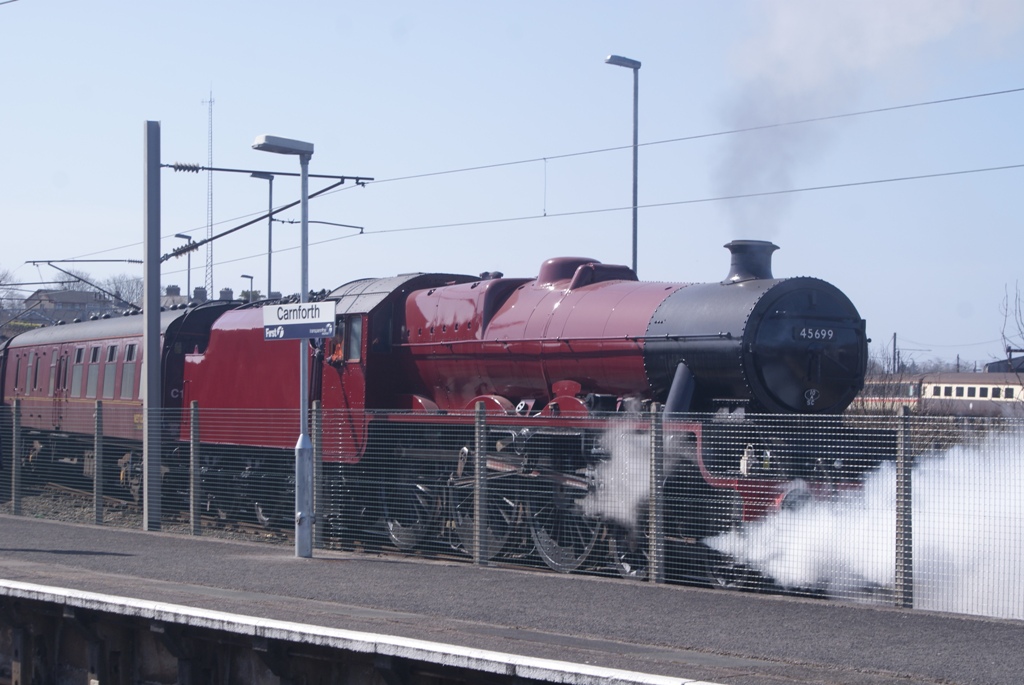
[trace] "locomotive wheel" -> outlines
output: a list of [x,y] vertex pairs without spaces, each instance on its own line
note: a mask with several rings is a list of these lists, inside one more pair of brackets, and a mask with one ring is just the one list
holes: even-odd
[[401,475],[396,483],[385,485],[383,495],[384,521],[389,539],[399,550],[406,551],[412,550],[427,539],[432,525],[437,519],[441,503],[442,486],[437,480],[427,476],[406,472]]
[[546,565],[556,571],[566,573],[576,570],[586,561],[594,547],[601,529],[601,523],[596,519],[585,516],[576,504],[575,500],[568,496],[562,486],[554,485],[548,496],[538,495],[531,504],[528,517],[531,536],[537,552]]
[[288,503],[294,502],[294,475],[268,471],[264,464],[257,463],[246,467],[241,473],[237,482],[242,497],[237,501],[238,513],[251,515],[256,523],[266,528],[278,528],[284,526],[291,519],[292,510]]
[[[492,482],[488,484],[485,506],[485,524],[481,532],[482,542],[486,551],[484,557],[488,560],[495,558],[503,549],[520,518],[520,506],[511,493],[504,492],[505,488],[498,488],[496,483]],[[475,557],[474,536],[475,523],[474,508],[474,488],[464,485],[452,485],[449,489],[450,514],[454,533],[452,547]]]
[[370,496],[356,485],[358,479],[349,477],[344,468],[334,465],[325,465],[322,495],[325,501],[317,507],[317,526],[321,527],[326,545],[349,549],[353,548],[359,531],[374,527],[365,524],[359,515],[365,510],[355,503],[371,500]]
[[275,527],[274,517],[270,514],[271,509],[264,504],[258,501],[254,502],[254,515],[258,523],[262,526],[268,528]]
[[747,566],[737,563],[733,558],[708,548],[706,566],[708,583],[713,588],[746,591],[766,591],[771,585],[770,580],[757,571]]
[[611,524],[608,530],[608,545],[611,564],[621,577],[627,579],[644,580],[647,576],[649,562],[647,552],[647,540],[646,536],[631,532],[619,524]]

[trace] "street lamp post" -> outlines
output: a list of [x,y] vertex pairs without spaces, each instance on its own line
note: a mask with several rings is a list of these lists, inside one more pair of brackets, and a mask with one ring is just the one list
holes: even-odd
[[638,74],[642,62],[617,55],[608,55],[604,61],[608,64],[632,69],[634,78],[633,99],[633,140],[632,144],[633,154],[632,183],[632,268],[636,273],[637,267],[638,223],[637,219],[638,201]]
[[[312,445],[308,432],[308,343],[300,340],[299,375],[300,434],[295,449],[296,460],[295,475],[296,480],[295,491],[296,501],[295,530],[295,556],[312,557],[313,485]],[[305,304],[308,300],[308,165],[314,150],[313,143],[267,135],[257,136],[252,146],[254,149],[278,154],[295,155],[299,156],[301,176],[301,267],[300,302]]]
[[[192,298],[191,283],[191,249],[187,254],[187,278],[186,297],[190,302]],[[187,240],[190,245],[193,241],[193,238],[187,234],[177,233],[174,237]]]
[[247,301],[250,303],[254,301],[253,290],[253,281],[254,277],[246,274],[242,274],[241,277],[249,280],[249,287]]
[[272,235],[273,213],[273,187],[274,175],[266,172],[251,172],[251,177],[269,181],[268,225],[268,239],[267,262],[267,297],[271,297],[272,287]]

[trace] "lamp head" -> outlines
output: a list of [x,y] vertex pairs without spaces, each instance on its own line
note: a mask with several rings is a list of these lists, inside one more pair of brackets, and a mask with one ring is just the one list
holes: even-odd
[[280,154],[307,156],[312,156],[315,147],[312,143],[291,139],[268,135],[259,135],[252,145],[253,149]]
[[605,59],[605,63],[630,69],[637,70],[641,67],[641,63],[642,62],[618,55],[608,55]]

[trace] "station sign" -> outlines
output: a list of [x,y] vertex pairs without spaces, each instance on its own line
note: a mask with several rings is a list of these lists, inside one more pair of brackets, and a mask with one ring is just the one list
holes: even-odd
[[263,307],[264,340],[287,340],[309,338],[325,338],[334,336],[335,316],[335,303],[331,301],[324,302],[283,304]]

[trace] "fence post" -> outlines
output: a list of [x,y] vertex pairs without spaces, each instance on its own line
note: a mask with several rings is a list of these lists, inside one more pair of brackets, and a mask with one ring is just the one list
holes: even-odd
[[94,504],[94,521],[98,526],[103,524],[104,509],[103,500],[104,495],[103,480],[104,467],[103,462],[103,410],[102,401],[98,400],[95,403],[94,444],[93,494]]
[[14,399],[12,406],[11,463],[11,469],[12,479],[11,484],[12,514],[21,516],[22,510],[22,470],[20,446],[21,430],[21,399]]
[[313,519],[314,547],[323,549],[324,545],[327,512],[326,503],[326,495],[323,472],[323,437],[322,433],[323,421],[322,403],[319,399],[313,402],[311,418],[312,422],[311,431],[311,439],[313,451],[314,484],[313,493]]
[[201,471],[200,428],[199,409],[198,400],[191,400],[189,408],[189,425],[190,429],[189,436],[189,508],[190,534],[196,536],[201,535],[201,513],[200,500],[201,480],[200,476]]
[[477,402],[475,406],[474,427],[474,507],[473,548],[474,564],[479,565],[486,565],[488,557],[487,551],[486,518],[486,480],[485,476],[486,468],[486,429],[485,406],[483,402]]
[[664,513],[665,509],[663,484],[664,478],[664,426],[660,409],[657,403],[653,403],[650,409],[651,424],[650,435],[650,457],[648,519],[648,581],[655,583],[665,583],[664,559],[665,555],[664,538]]
[[902,608],[914,608],[914,599],[912,503],[912,479],[913,457],[909,432],[909,408],[901,405],[898,415],[897,424],[896,500],[896,555],[895,604]]

